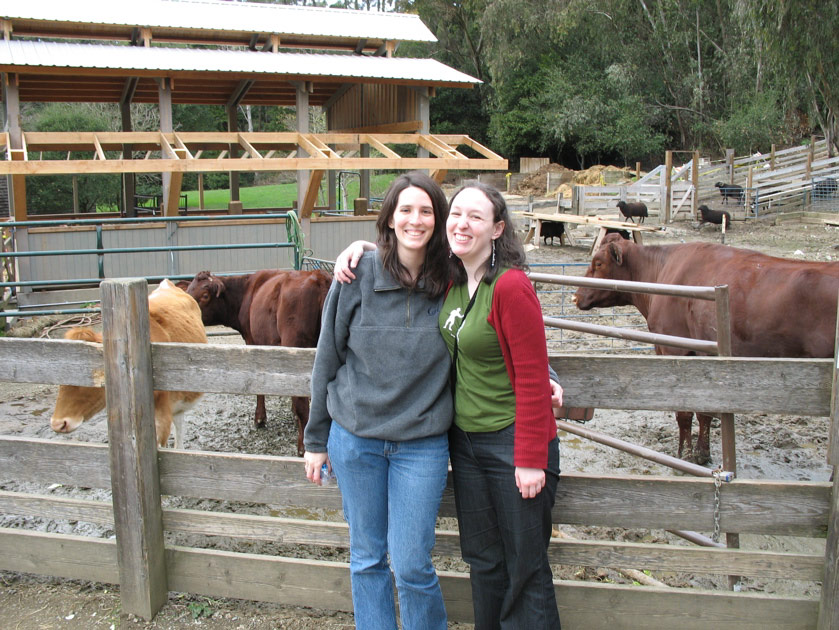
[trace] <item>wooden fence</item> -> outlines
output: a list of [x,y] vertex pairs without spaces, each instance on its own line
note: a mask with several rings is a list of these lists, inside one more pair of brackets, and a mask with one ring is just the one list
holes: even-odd
[[[636,182],[621,186],[575,186],[572,206],[577,214],[589,215],[613,213],[616,200],[643,201],[648,207],[651,217],[658,217],[663,224],[680,217],[690,220],[698,218],[698,206],[704,204],[723,207],[720,192],[714,183],[735,184],[743,187],[745,191],[743,203],[735,204],[732,199],[726,208],[737,218],[805,208],[811,205],[814,182],[824,178],[839,179],[839,157],[829,157],[827,141],[813,138],[808,145],[778,150],[773,147],[769,153],[736,157],[731,149],[722,161],[700,160],[697,151],[682,166],[675,166],[673,152],[666,152],[665,162]],[[839,195],[833,196],[831,206],[839,205]]]
[[[340,508],[340,493],[336,487],[317,488],[306,482],[299,458],[162,450],[155,449],[151,389],[284,395],[307,394],[314,350],[302,349],[149,343],[145,281],[109,280],[102,283],[104,343],[0,338],[0,381],[101,385],[104,372],[108,401],[109,446],[9,437],[0,438],[0,479],[48,485],[54,483],[112,490],[112,503],[19,492],[0,491],[0,512],[113,524],[116,540],[7,528],[0,530],[0,569],[120,584],[123,611],[149,618],[163,605],[169,590],[350,611],[349,567],[341,563],[165,545],[164,531],[344,548],[349,544],[345,524],[161,507],[160,495],[317,508]],[[566,628],[701,629],[715,625],[759,630],[838,627],[839,516],[837,483],[736,480],[719,488],[719,518],[722,531],[827,538],[827,555],[604,541],[557,540],[551,543],[551,562],[575,566],[616,567],[823,582],[821,599],[756,593],[631,586],[562,580],[555,581],[563,622]],[[764,413],[831,416],[831,445],[836,446],[837,426],[831,395],[837,384],[833,360],[639,356],[626,357],[561,355],[550,358],[562,376],[568,405],[604,408],[658,410],[713,408],[726,413]],[[650,529],[713,529],[715,514],[713,480],[691,478],[563,474],[553,515],[557,524]],[[450,620],[471,621],[470,582],[465,574],[440,572]],[[439,531],[436,553],[457,555],[459,549],[455,532]],[[449,488],[440,511],[444,517],[455,514]],[[830,461],[835,466],[839,449],[831,448]],[[593,374],[608,387],[592,387]]]

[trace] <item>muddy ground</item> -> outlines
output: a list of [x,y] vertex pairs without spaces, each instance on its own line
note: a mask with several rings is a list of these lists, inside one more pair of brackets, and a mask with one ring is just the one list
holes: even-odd
[[[22,630],[49,628],[124,628],[172,630],[199,626],[210,629],[341,629],[353,627],[351,614],[171,593],[169,601],[153,621],[147,622],[121,614],[118,590],[111,586],[0,572],[0,627]],[[830,473],[825,463],[828,429],[826,418],[750,416],[736,417],[740,477],[793,480],[827,480]],[[186,446],[190,449],[294,456],[296,436],[287,398],[268,398],[269,428],[257,431],[252,424],[254,397],[209,394],[187,416]],[[825,261],[839,259],[839,228],[801,223],[774,224],[768,220],[734,223],[727,235],[728,244],[748,247],[785,257]],[[96,418],[71,435],[57,435],[48,427],[55,387],[0,383],[0,435],[28,436],[63,441],[107,442],[104,414]],[[597,410],[587,427],[673,455],[677,448],[677,432],[672,413]],[[598,472],[612,474],[674,474],[657,466],[562,433],[561,454],[563,472]],[[106,537],[114,533],[106,528],[78,522],[55,522],[0,514],[0,526]],[[579,228],[573,232],[578,246],[543,246],[529,253],[531,262],[570,263],[587,261],[591,233]],[[563,527],[562,535],[581,538],[601,538],[685,544],[666,532],[609,530]],[[651,244],[699,240],[720,241],[716,226],[698,230],[684,221],[646,239]],[[751,548],[819,551],[824,542],[792,538],[743,536],[742,546]],[[741,587],[748,590],[818,596],[818,584],[777,581],[746,580]],[[257,543],[247,545],[247,551],[346,560],[346,552]],[[556,566],[555,578],[631,582],[631,578],[615,570]],[[679,574],[656,575],[652,577],[674,587],[724,588],[726,577]],[[108,494],[61,487],[35,488],[0,479],[0,489],[30,491],[103,498]],[[217,539],[168,539],[172,543],[244,550],[243,544]],[[436,558],[439,569],[466,570],[460,558]],[[719,430],[712,429],[712,455],[715,465],[720,461]],[[239,343],[236,337],[212,337],[211,342]],[[172,505],[196,507],[195,503],[178,501]],[[320,517],[339,519],[341,515],[331,512]],[[467,629],[469,624],[450,624],[452,628]],[[237,509],[226,504],[218,509]],[[60,328],[49,334],[59,336]]]

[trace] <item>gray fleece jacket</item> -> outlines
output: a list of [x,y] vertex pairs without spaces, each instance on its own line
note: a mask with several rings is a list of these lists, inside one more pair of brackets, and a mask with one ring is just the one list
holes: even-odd
[[450,355],[437,327],[442,298],[429,299],[424,293],[405,289],[383,268],[377,252],[364,253],[355,271],[357,279],[350,284],[333,283],[325,301],[321,329],[312,377],[312,396],[309,420],[304,435],[305,449],[311,452],[325,452],[330,427],[333,420],[356,436],[394,441],[402,441],[442,434],[450,428],[453,413],[449,381]]

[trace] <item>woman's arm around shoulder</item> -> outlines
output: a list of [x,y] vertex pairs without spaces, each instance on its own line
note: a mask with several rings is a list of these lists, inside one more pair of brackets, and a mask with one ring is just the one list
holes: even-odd
[[357,278],[352,270],[356,268],[358,263],[365,251],[373,251],[377,249],[377,244],[367,241],[359,240],[353,242],[336,257],[333,274],[335,279],[341,284],[350,283]]

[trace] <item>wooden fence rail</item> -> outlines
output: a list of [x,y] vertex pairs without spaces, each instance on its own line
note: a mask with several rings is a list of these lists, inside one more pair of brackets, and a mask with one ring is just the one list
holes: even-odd
[[[138,403],[155,389],[283,395],[308,393],[313,350],[209,345],[151,344],[138,322],[146,318],[145,282],[108,281],[102,285],[106,335],[103,345],[64,341],[0,339],[0,380],[107,386],[121,392],[119,405],[109,406],[109,446],[11,437],[0,437],[0,478],[42,485],[57,484],[112,489],[112,503],[25,492],[0,491],[0,512],[100,523],[116,528],[116,541],[5,528],[0,531],[0,569],[120,583],[124,611],[151,617],[170,590],[344,610],[352,609],[347,564],[164,545],[163,531],[345,548],[348,533],[343,523],[281,518],[237,510],[236,514],[160,507],[159,495],[306,508],[340,509],[340,496],[337,487],[316,488],[305,480],[299,458],[166,450],[156,451],[151,410]],[[821,599],[756,593],[640,587],[559,580],[555,583],[563,621],[567,628],[704,628],[711,624],[757,629],[836,627],[836,530],[836,488],[829,483],[737,480],[720,488],[720,529],[759,534],[827,537],[828,555],[745,550],[689,548],[677,545],[561,540],[551,543],[551,560],[559,564],[619,567],[784,579],[825,580]],[[832,360],[679,357],[551,356],[562,377],[568,405],[623,409],[713,409],[719,411],[830,415],[834,366]],[[715,484],[708,479],[638,476],[623,477],[563,474],[553,516],[556,524],[653,529],[713,529]],[[468,576],[443,571],[441,580],[451,621],[470,621],[472,613]],[[457,554],[457,535],[443,530],[439,532],[436,553]],[[450,485],[441,508],[441,517],[454,515]],[[131,487],[141,471],[146,489]],[[592,373],[609,386],[592,388]],[[145,521],[125,524],[126,515]]]

